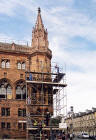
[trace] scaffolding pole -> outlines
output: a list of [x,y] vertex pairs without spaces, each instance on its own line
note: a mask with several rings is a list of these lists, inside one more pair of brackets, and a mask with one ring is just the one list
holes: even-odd
[[[42,67],[40,72],[33,71],[31,72],[27,71],[25,72],[26,86],[26,117],[27,121],[26,138],[28,140],[29,131],[38,131],[38,128],[40,131],[40,124],[37,125],[36,128],[35,130],[35,128],[32,123],[33,123],[33,120],[31,119],[38,118],[42,118],[42,121],[38,123],[43,123],[42,124],[42,130],[48,130],[46,126],[43,125],[47,114],[45,114],[45,107],[49,107],[49,108],[53,106],[53,114],[51,116],[54,114],[57,116],[60,116],[63,109],[66,108],[66,105],[64,105],[65,101],[63,100],[67,97],[66,96],[64,93],[64,89],[67,85],[63,78],[65,77],[65,73],[59,72],[59,69],[58,71],[54,73],[55,72],[45,72],[43,71],[44,67],[40,66]],[[40,95],[41,102],[37,101],[37,94],[35,93],[34,99],[33,98],[33,87],[36,91],[34,92],[41,91],[42,92],[38,94],[39,97]],[[37,110],[38,106],[40,110],[41,108],[41,113],[39,114],[34,113],[34,112],[35,107]],[[53,100],[53,105],[51,105],[49,104],[50,100]],[[30,74],[32,75],[32,79],[30,81]],[[40,133],[39,137],[41,138],[41,130]],[[47,99],[47,103],[45,103],[45,99]],[[50,124],[49,128],[52,128],[50,123],[49,126]],[[31,89],[30,90],[27,88],[31,87]],[[48,76],[49,76],[49,78],[45,78]],[[47,93],[48,91],[49,89],[49,93]],[[29,112],[32,111],[33,111],[33,112]],[[30,94],[30,98],[29,96]],[[33,103],[33,99],[34,101]],[[31,110],[32,108],[33,110]],[[37,78],[38,77],[40,78]]]

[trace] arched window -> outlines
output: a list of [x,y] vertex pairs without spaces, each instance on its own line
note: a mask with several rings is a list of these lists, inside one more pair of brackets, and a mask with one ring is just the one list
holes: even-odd
[[21,69],[21,63],[19,61],[17,65],[18,69]]
[[22,69],[25,70],[25,66],[26,68],[25,63],[26,62],[23,62],[22,65]]
[[6,68],[10,68],[10,62],[8,60],[6,63]]
[[20,84],[20,81],[17,85],[16,90],[16,99],[26,99],[26,88],[24,84],[22,87],[22,81]]
[[2,60],[1,65],[2,68],[5,68],[5,62],[6,61]]
[[1,93],[2,95],[6,95],[6,89],[3,83],[0,88],[1,88]]
[[7,90],[7,94],[11,94],[12,92],[11,86],[9,85],[8,84]]
[[12,97],[12,89],[10,85],[7,81],[2,81],[0,84],[0,98],[3,99],[1,98],[6,99],[11,99]]
[[6,91],[7,89],[7,99],[12,99],[12,89],[10,85],[8,85]]
[[20,86],[17,86],[16,90],[16,94],[22,94],[22,90]]

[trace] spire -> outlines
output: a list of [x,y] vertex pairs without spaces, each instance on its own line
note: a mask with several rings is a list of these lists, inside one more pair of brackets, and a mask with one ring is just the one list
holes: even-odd
[[44,28],[44,27],[41,16],[41,10],[39,6],[38,10],[38,14],[36,23],[35,28],[36,29],[40,29]]
[[34,47],[40,49],[40,47],[43,47],[48,48],[48,33],[46,29],[44,29],[44,27],[41,16],[41,10],[39,6],[38,11],[37,20],[36,21],[35,28],[33,28],[32,35],[32,47]]

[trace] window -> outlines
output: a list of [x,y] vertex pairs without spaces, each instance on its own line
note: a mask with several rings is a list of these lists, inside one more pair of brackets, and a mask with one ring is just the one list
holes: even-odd
[[26,109],[23,109],[19,108],[18,111],[18,116],[25,117],[26,115]]
[[25,99],[26,99],[26,87],[24,81],[21,81],[21,80],[17,83],[16,90],[16,99],[22,99],[20,100]]
[[5,116],[5,108],[1,108],[1,115],[4,116]]
[[17,65],[18,69],[21,69],[21,63],[19,61]]
[[0,89],[0,98],[5,98],[6,94],[6,89],[3,84],[2,86],[1,84]]
[[5,68],[5,62],[6,61],[2,60],[1,65],[2,68]]
[[10,68],[10,60],[5,59],[1,61],[1,67],[4,68]]
[[18,129],[22,129],[22,123],[18,123]]
[[8,60],[6,63],[6,68],[10,68],[10,62]]
[[5,126],[5,122],[1,122],[1,128],[3,128],[4,130]]
[[7,94],[11,94],[12,92],[11,86],[9,85],[8,84],[7,90]]
[[25,87],[21,88],[20,86],[17,86],[16,91],[16,99],[25,99],[26,97],[26,88]]
[[25,70],[26,67],[25,62],[18,62],[17,64],[17,68],[20,69]]
[[11,129],[9,128],[11,127],[9,121],[7,124],[7,129]]
[[4,129],[5,128],[10,129],[11,127],[10,123],[9,122],[5,123],[6,122],[1,122],[1,128]]
[[26,130],[26,123],[18,123],[18,129],[21,129]]
[[10,108],[1,108],[1,116],[10,116]]
[[22,90],[20,86],[17,86],[16,90],[16,94],[22,94]]
[[23,130],[26,130],[26,123],[23,123]]
[[10,99],[12,98],[12,89],[10,85],[7,81],[8,80],[2,80],[2,82],[0,84],[0,98],[7,99],[5,98]]
[[23,61],[22,65],[22,69],[25,70],[25,63]]

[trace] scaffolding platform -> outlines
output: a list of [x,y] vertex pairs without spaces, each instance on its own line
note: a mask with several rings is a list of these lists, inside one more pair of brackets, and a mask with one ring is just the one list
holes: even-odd
[[24,73],[28,74],[29,73],[33,74],[37,74],[50,75],[58,75],[59,74],[64,76],[66,74],[64,73],[56,73],[44,72],[29,72],[27,71]]
[[[48,127],[42,127],[42,130],[50,130],[50,129],[55,130],[59,130],[61,129],[57,126],[58,127],[54,126],[48,126],[50,127],[46,126]],[[39,129],[39,126],[35,127],[32,127],[26,129],[28,130],[35,130]]]
[[68,85],[66,84],[53,82],[49,82],[39,81],[34,81],[26,80],[26,83],[35,84],[40,85],[44,84],[42,85],[48,85],[56,87],[66,87]]

